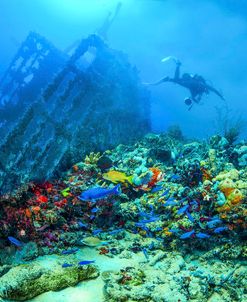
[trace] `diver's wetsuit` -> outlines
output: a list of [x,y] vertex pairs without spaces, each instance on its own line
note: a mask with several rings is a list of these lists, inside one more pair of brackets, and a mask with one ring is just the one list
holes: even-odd
[[218,95],[220,98],[224,100],[223,96],[214,88],[207,84],[203,77],[202,77],[198,75],[193,75],[186,73],[184,73],[181,78],[180,75],[180,68],[181,64],[180,62],[176,62],[176,68],[175,73],[173,78],[167,77],[164,78],[155,83],[151,85],[156,85],[160,84],[164,82],[173,82],[182,86],[190,90],[191,96],[191,100],[197,103],[199,103],[204,93],[207,94],[211,91]]

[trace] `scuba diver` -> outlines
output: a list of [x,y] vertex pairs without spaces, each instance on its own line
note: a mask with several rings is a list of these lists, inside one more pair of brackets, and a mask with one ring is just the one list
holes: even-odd
[[180,72],[181,62],[177,59],[173,57],[169,56],[171,57],[164,58],[161,62],[165,62],[171,59],[175,61],[176,65],[175,73],[173,78],[167,77],[163,78],[157,82],[153,83],[148,83],[148,85],[158,85],[164,82],[172,82],[186,88],[190,91],[191,96],[186,98],[185,99],[184,101],[187,106],[189,106],[189,110],[193,107],[193,103],[195,103],[199,104],[204,93],[208,96],[209,92],[213,92],[217,95],[223,100],[225,100],[221,93],[218,91],[213,87],[206,83],[205,79],[201,76],[196,74],[194,75],[188,73],[184,73],[181,77]]

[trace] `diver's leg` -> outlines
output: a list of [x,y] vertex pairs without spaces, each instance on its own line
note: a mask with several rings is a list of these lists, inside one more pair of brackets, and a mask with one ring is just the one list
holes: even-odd
[[173,78],[172,80],[171,78],[167,76],[168,77],[165,77],[160,80],[156,82],[150,83],[145,83],[145,82],[142,84],[147,85],[152,85],[153,86],[158,85],[164,82],[173,82]]

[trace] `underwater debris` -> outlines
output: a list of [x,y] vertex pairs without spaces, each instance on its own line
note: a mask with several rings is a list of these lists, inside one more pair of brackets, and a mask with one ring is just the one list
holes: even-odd
[[[2,136],[0,144],[0,156],[1,160],[0,167],[0,193],[12,192],[21,185],[33,180],[39,182],[60,175],[69,167],[74,165],[75,172],[79,172],[80,168],[76,164],[88,153],[85,161],[93,166],[99,162],[100,166],[109,165],[98,152],[116,146],[120,143],[130,143],[137,140],[150,130],[150,123],[149,116],[150,110],[149,93],[140,83],[137,72],[128,62],[125,56],[119,52],[109,48],[97,35],[91,35],[87,39],[83,39],[71,57],[55,52],[51,46],[42,47],[41,53],[51,50],[46,59],[42,60],[42,71],[47,70],[47,80],[42,74],[38,73],[33,80],[28,83],[28,99],[25,94],[24,98],[31,101],[19,111],[18,107],[23,103],[18,104],[14,120],[10,120],[4,131],[6,135]],[[96,58],[88,69],[81,69],[80,61],[89,48],[96,48]],[[36,53],[31,50],[36,48],[36,41],[28,52],[28,59]],[[11,76],[14,81],[19,75],[13,68]],[[30,39],[39,41],[39,37],[35,38],[35,34],[31,34]],[[128,119],[129,123],[118,123]],[[101,110],[94,113],[99,105]],[[51,59],[57,53],[57,59]],[[127,83],[129,89],[124,89]]]

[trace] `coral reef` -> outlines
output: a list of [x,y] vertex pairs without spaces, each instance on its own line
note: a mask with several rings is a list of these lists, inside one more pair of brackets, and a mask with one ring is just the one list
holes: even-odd
[[[1,239],[0,270],[3,279],[14,269],[40,255],[77,253],[78,250],[89,249],[108,259],[125,259],[129,261],[137,259],[136,264],[105,272],[102,277],[105,283],[104,292],[106,301],[216,301],[222,296],[224,301],[246,301],[246,265],[247,247],[246,243],[247,213],[247,168],[239,163],[235,150],[246,146],[244,142],[227,151],[221,145],[225,143],[225,138],[213,137],[207,142],[178,140],[167,133],[159,135],[149,134],[132,145],[119,145],[114,149],[103,152],[87,154],[83,160],[72,164],[70,169],[59,179],[38,183],[30,182],[22,186],[12,194],[1,195],[0,224]],[[90,189],[101,188],[112,188],[117,185],[122,188],[118,193],[88,200],[80,200],[80,194]],[[157,149],[167,150],[168,157],[157,156]]]

